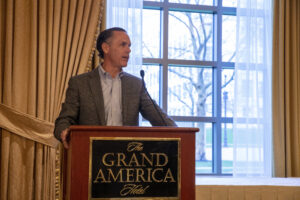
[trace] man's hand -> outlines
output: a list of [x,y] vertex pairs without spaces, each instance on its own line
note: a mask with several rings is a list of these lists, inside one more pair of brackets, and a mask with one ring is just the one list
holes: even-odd
[[61,132],[61,136],[60,136],[64,146],[64,148],[68,149],[69,147],[69,136],[68,138],[69,134],[69,128],[66,129]]

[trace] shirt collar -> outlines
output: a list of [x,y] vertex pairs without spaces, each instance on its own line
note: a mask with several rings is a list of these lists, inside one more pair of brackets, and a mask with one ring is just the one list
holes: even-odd
[[[101,64],[99,67],[99,71],[100,75],[104,76],[105,77],[110,76],[111,77],[109,73],[105,71],[103,67],[102,66]],[[121,71],[117,76],[117,77],[122,78],[122,77],[124,74],[123,69],[121,69]]]

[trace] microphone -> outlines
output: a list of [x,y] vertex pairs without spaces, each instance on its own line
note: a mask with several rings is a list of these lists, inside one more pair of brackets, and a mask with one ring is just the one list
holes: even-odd
[[167,126],[167,124],[162,115],[161,112],[160,113],[156,105],[148,92],[145,86],[145,83],[144,78],[145,74],[144,70],[140,70],[140,76],[142,77],[143,89],[145,89],[147,95],[151,101],[151,102],[159,116],[160,116],[162,123],[163,121],[164,126]]
[[144,85],[144,74],[145,76],[144,70],[140,70],[140,76],[142,77],[143,83]]

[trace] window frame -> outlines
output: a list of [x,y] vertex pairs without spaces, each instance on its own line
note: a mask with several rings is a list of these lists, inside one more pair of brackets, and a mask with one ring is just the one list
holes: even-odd
[[[213,71],[213,93],[212,102],[213,112],[211,117],[181,116],[171,116],[175,121],[186,122],[191,122],[212,123],[212,173],[202,173],[196,175],[230,176],[233,174],[222,174],[222,123],[233,123],[233,117],[222,117],[222,69],[234,69],[234,62],[222,62],[222,15],[232,15],[236,16],[236,8],[232,7],[222,7],[222,0],[215,0],[214,6],[185,4],[175,3],[169,3],[168,0],[161,0],[164,2],[143,1],[143,9],[162,10],[161,28],[162,32],[161,37],[162,54],[161,58],[143,58],[143,65],[160,65],[162,69],[160,95],[160,105],[166,112],[168,109],[168,69],[169,65],[209,66],[211,66]],[[213,14],[213,29],[214,33],[213,42],[214,49],[213,56],[213,61],[189,60],[168,59],[168,40],[169,32],[168,28],[169,20],[169,11],[181,11],[200,12]]]

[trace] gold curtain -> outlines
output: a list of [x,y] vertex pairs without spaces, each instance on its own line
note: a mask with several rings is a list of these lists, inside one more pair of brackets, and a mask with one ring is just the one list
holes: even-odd
[[59,112],[61,103],[64,99],[67,82],[71,76],[82,73],[87,70],[87,64],[92,62],[91,52],[94,51],[95,41],[103,8],[103,0],[53,0],[49,1],[37,0],[0,0],[0,7],[0,129],[1,160],[0,164],[1,178],[0,200],[13,199],[30,200],[34,199],[47,200],[59,199],[57,178],[56,164],[57,142],[53,137],[53,123]]
[[273,47],[273,90],[273,134],[274,156],[274,175],[278,177],[300,177],[300,1],[296,0],[281,0],[277,1],[274,1],[274,14]]
[[[99,53],[96,48],[95,48],[93,52],[93,54],[89,69],[89,71],[95,68],[100,65],[100,64],[102,61],[98,54],[99,54]],[[101,20],[99,33],[104,30],[106,29],[106,9],[103,9],[101,12]],[[107,2],[106,4],[107,0],[103,0],[102,2],[103,4],[103,8],[106,8]]]

